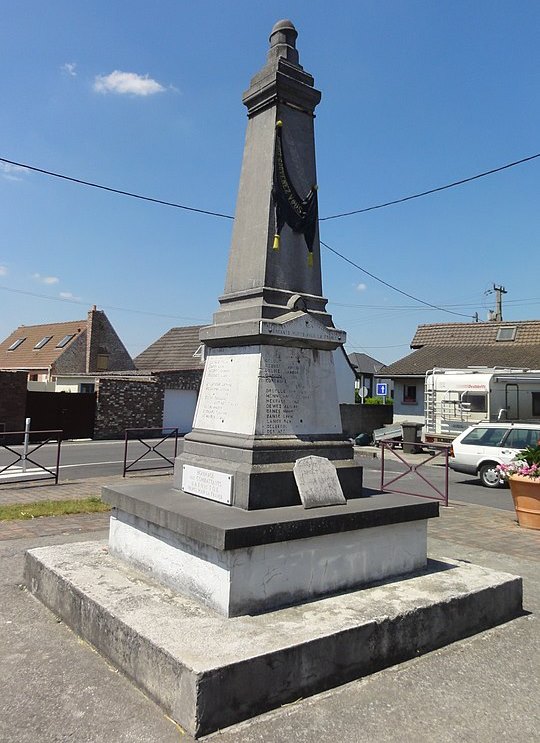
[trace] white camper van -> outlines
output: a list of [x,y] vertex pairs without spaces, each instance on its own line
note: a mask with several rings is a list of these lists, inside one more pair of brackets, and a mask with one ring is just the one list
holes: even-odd
[[450,442],[471,425],[484,421],[492,422],[501,421],[527,421],[540,422],[540,370],[474,367],[459,369],[436,368],[426,373],[425,386],[425,418],[424,437],[427,442]]

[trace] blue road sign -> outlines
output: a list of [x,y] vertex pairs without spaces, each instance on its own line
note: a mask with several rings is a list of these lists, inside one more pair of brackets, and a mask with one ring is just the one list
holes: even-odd
[[388,392],[388,387],[387,383],[377,383],[376,386],[376,392],[377,396],[383,396],[383,397],[387,396]]

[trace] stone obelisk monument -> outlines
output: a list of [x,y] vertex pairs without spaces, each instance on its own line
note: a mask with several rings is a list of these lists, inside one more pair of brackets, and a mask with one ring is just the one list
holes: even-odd
[[317,188],[314,136],[314,110],[322,95],[314,87],[313,77],[301,67],[296,46],[297,31],[289,20],[277,22],[271,33],[267,63],[253,79],[242,99],[248,110],[248,124],[234,227],[224,293],[212,325],[203,329],[200,337],[208,349],[193,431],[186,436],[183,451],[176,464],[174,487],[249,510],[301,503],[292,468],[298,459],[313,454],[333,462],[346,498],[362,495],[361,468],[354,465],[352,445],[343,438],[332,351],[345,341],[345,332],[335,329],[323,299],[317,214]]
[[345,339],[325,311],[319,259],[313,113],[320,96],[299,63],[294,25],[282,20],[272,30],[267,64],[253,80],[245,97],[249,118],[237,210],[225,290],[213,323],[200,334],[209,349],[194,427],[175,466],[174,488],[165,478],[154,485],[135,481],[103,487],[102,498],[112,506],[108,546],[102,540],[44,547],[27,552],[25,578],[30,591],[165,708],[168,715],[197,737],[261,712],[341,684],[512,618],[521,611],[521,579],[454,561],[427,564],[427,521],[439,514],[437,501],[389,492],[361,498],[361,469],[354,466],[350,444],[342,438],[332,353]]

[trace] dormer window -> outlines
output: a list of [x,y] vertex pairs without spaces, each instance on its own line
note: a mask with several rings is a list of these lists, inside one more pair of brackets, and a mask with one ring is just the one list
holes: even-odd
[[38,350],[44,347],[52,338],[52,336],[44,336],[34,347],[35,350]]
[[12,351],[18,348],[26,339],[27,338],[19,338],[13,342],[7,350]]
[[515,326],[509,326],[505,327],[499,328],[498,333],[497,331],[496,341],[514,341],[515,339],[517,327]]

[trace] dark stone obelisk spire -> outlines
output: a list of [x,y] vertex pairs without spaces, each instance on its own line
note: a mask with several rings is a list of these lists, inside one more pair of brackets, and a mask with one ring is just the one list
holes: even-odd
[[342,435],[333,353],[345,340],[345,334],[333,326],[322,291],[317,214],[317,190],[314,137],[314,110],[321,97],[311,76],[300,65],[296,45],[297,31],[289,20],[277,22],[271,33],[267,63],[253,79],[243,99],[248,111],[248,124],[225,289],[212,325],[202,329],[200,337],[207,347],[205,368],[192,432],[185,437],[183,452],[175,464],[175,488],[245,509],[260,509],[301,503],[292,468],[297,460],[312,454],[332,461],[346,497],[361,496],[361,468],[354,466],[352,446]]
[[[317,185],[314,134],[314,111],[321,98],[321,93],[315,89],[313,77],[302,69],[296,47],[297,32],[290,20],[277,22],[271,32],[267,63],[253,78],[242,99],[248,110],[248,124],[224,295],[220,299],[220,309],[214,317],[214,326],[203,333],[202,339],[210,346],[215,338],[222,340],[228,331],[224,326],[241,321],[276,317],[290,310],[292,295],[302,295],[302,305],[328,326],[332,325],[331,318],[325,312],[326,301],[322,296],[319,236],[316,227],[311,266],[304,236],[285,224],[281,232],[278,251],[273,248],[276,229],[273,193],[277,125],[281,126],[284,159],[292,182],[299,194],[304,195]],[[236,338],[239,330],[237,325],[233,331]]]

